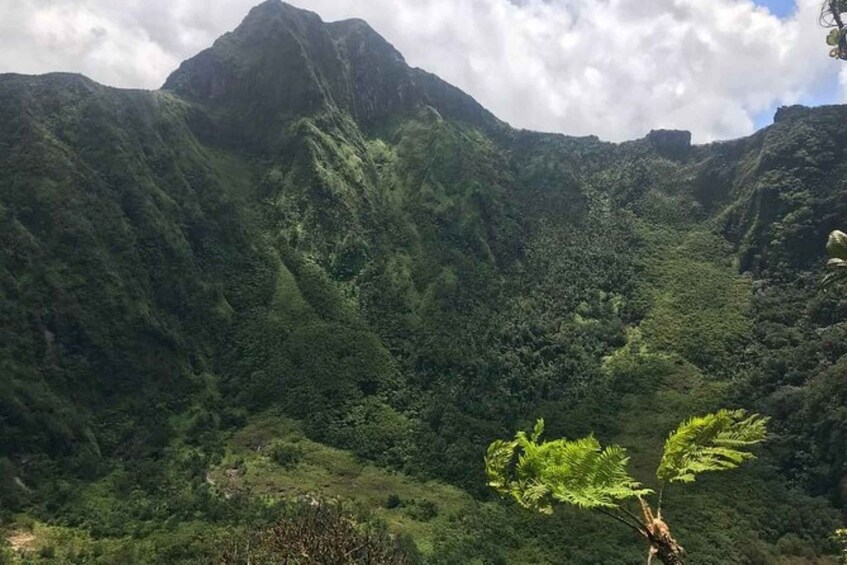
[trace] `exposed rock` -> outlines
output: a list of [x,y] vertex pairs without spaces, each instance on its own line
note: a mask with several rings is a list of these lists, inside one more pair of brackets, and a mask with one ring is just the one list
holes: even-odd
[[683,130],[670,130],[661,129],[657,130],[652,130],[646,137],[647,140],[659,154],[667,157],[676,159],[684,157],[691,148],[691,132]]
[[16,531],[10,534],[7,539],[13,551],[20,553],[28,552],[35,549],[36,537],[32,532]]
[[774,118],[774,123],[780,123],[778,122],[788,121],[804,117],[808,114],[810,109],[808,107],[801,105],[792,105],[790,106],[782,106],[777,109]]

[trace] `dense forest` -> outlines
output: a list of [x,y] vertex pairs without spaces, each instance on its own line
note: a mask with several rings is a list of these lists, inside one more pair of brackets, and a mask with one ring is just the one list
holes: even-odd
[[841,287],[821,291],[827,233],[847,225],[847,106],[780,108],[773,125],[745,139],[697,146],[687,132],[661,130],[625,144],[512,129],[456,88],[406,63],[393,47],[359,19],[325,24],[317,15],[270,0],[253,9],[240,26],[179,67],[158,91],[113,90],[76,74],[0,75],[0,548],[0,561],[75,563],[240,563],[251,539],[290,540],[285,520],[350,525],[387,556],[359,562],[640,564],[646,547],[602,517],[563,508],[541,517],[500,499],[486,486],[484,458],[488,444],[544,418],[549,438],[587,436],[628,446],[634,478],[648,485],[665,438],[681,420],[727,407],[753,411],[771,418],[757,460],[726,476],[705,476],[685,490],[671,486],[666,508],[692,565],[836,563],[847,510],[847,297]]

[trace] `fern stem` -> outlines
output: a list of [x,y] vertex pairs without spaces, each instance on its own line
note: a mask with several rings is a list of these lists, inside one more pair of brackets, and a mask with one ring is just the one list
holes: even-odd
[[663,498],[663,495],[666,484],[667,483],[663,481],[660,487],[658,496],[657,509],[657,516],[660,520],[661,518]]
[[646,532],[647,526],[642,519],[622,506],[619,506],[619,509],[632,519],[638,526],[642,530]]
[[600,513],[612,518],[634,530],[640,535],[648,539],[648,534],[640,525],[640,521],[638,522],[639,526],[634,525],[619,515],[603,508],[596,508]]

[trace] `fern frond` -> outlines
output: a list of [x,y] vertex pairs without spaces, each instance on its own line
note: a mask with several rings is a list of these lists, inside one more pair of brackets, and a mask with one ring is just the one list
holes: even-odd
[[489,447],[486,459],[486,468],[490,485],[502,495],[511,496],[521,505],[545,513],[551,512],[553,500],[583,508],[614,508],[620,500],[647,495],[653,491],[644,488],[628,475],[626,468],[629,460],[624,449],[617,446],[602,448],[599,442],[592,436],[572,441],[564,439],[547,442],[539,442],[539,437],[543,429],[543,421],[538,421],[531,435],[519,431],[513,441],[495,441]]
[[826,247],[827,254],[832,258],[835,259],[847,260],[847,234],[839,230],[835,230],[829,235]]
[[766,438],[766,426],[768,419],[755,414],[748,416],[744,410],[722,410],[716,413],[690,419],[681,424],[666,440],[663,457],[657,472],[658,478],[664,482],[693,482],[701,472],[731,470],[755,456],[746,449],[762,441]]
[[821,283],[821,288],[825,290],[833,286],[837,283],[847,280],[847,235],[843,232],[836,230],[829,235],[826,247],[826,251],[830,258],[826,267],[829,272],[823,279]]

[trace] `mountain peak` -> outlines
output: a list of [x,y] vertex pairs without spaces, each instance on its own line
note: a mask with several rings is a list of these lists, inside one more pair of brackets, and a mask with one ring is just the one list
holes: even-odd
[[276,12],[283,13],[288,12],[313,13],[306,10],[298,8],[281,0],[266,0],[253,7],[250,11],[250,13],[261,13],[259,12],[270,13]]
[[322,24],[324,22],[319,15],[311,11],[299,8],[280,0],[267,0],[251,8],[239,27],[255,25],[261,25],[276,21],[285,20],[293,20],[310,21],[314,23]]
[[326,24],[317,14],[277,0],[267,0],[252,9],[237,28],[219,38],[212,47],[184,62],[168,78],[163,88],[190,100],[217,108],[216,115],[228,115],[231,125],[265,146],[269,136],[279,135],[280,127],[293,119],[329,110],[346,112],[366,128],[401,114],[410,114],[425,106],[432,106],[446,116],[490,127],[501,123],[469,96],[428,73],[409,67],[400,53],[363,20],[355,18]]

